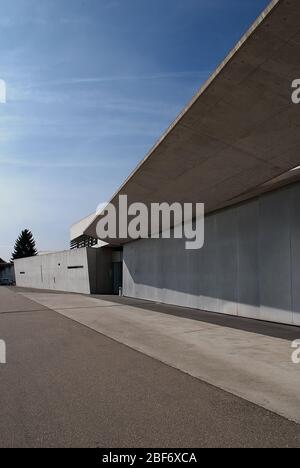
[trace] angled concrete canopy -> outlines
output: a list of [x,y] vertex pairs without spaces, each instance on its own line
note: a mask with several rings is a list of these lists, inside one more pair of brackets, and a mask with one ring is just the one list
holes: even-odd
[[[202,202],[206,204],[206,212],[214,211],[254,196],[275,187],[270,182],[279,183],[277,178],[299,164],[300,160],[300,107],[291,102],[292,81],[300,76],[300,0],[273,0],[191,102],[112,198],[111,202],[118,206],[117,197],[122,194],[128,195],[128,202],[143,202],[147,204],[154,202]],[[96,228],[98,215],[84,232],[89,235],[97,237]]]
[[96,217],[96,213],[93,213],[75,223],[71,226],[70,231],[70,239],[71,241],[83,235],[84,235],[85,229],[93,222]]

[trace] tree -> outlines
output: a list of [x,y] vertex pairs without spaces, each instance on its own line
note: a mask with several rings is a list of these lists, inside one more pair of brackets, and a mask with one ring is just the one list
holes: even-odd
[[37,253],[36,244],[34,238],[31,231],[27,229],[26,229],[21,232],[21,233],[16,241],[14,248],[14,252],[12,254],[12,261],[17,259],[29,257],[34,256],[36,256],[38,252]]

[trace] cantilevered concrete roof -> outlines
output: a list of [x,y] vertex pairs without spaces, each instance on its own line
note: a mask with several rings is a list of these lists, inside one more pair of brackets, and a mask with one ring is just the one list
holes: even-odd
[[96,216],[96,213],[93,213],[75,223],[71,226],[70,231],[70,239],[71,241],[82,236],[91,223],[95,220]]
[[[143,202],[147,204],[154,202],[202,202],[206,204],[206,212],[210,212],[251,197],[270,189],[272,180],[300,164],[300,106],[291,103],[292,81],[300,77],[300,0],[273,0],[241,40],[145,158],[137,167],[110,201],[117,205],[117,197],[122,194],[128,195],[128,202]],[[97,216],[84,233],[96,237]]]

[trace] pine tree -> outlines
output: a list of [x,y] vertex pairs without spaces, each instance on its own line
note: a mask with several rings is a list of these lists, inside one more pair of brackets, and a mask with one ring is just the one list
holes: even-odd
[[21,233],[16,241],[14,248],[14,252],[12,254],[12,261],[17,259],[29,257],[34,256],[36,256],[38,252],[37,253],[36,244],[34,238],[31,231],[27,229],[26,229],[21,232]]

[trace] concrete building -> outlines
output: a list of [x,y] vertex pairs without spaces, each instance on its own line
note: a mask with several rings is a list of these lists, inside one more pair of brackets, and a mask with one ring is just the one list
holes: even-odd
[[[292,103],[292,82],[300,76],[300,0],[273,0],[176,120],[112,198],[111,202],[118,208],[118,195],[128,195],[128,203],[143,202],[149,207],[154,202],[205,203],[206,211],[204,249],[188,251],[184,249],[184,240],[148,239],[108,239],[110,246],[94,250],[117,249],[112,255],[117,256],[115,272],[107,265],[112,292],[116,293],[121,280],[120,268],[123,264],[123,295],[238,316],[300,325],[300,221],[298,211],[300,200],[300,107]],[[94,245],[101,213],[92,215],[72,227],[72,247]],[[74,275],[68,279],[68,289],[79,292],[80,286]],[[85,292],[94,290],[86,284],[96,271],[91,269],[91,273],[85,272]],[[75,255],[88,257],[89,249],[79,249]],[[65,269],[59,284],[65,287],[64,279]],[[17,272],[17,283],[22,280]],[[47,285],[51,285],[52,272]],[[35,275],[40,275],[38,267]]]
[[122,249],[114,246],[110,246],[99,239],[84,235],[84,230],[95,217],[95,213],[83,219],[71,226],[70,233],[70,250],[58,252],[42,252],[38,255],[34,257],[19,259],[14,261],[17,286],[31,288],[72,292],[86,294],[119,294],[119,291],[122,286]]
[[[110,239],[111,243],[123,244],[123,294],[128,296],[240,316],[300,325],[300,223],[298,209],[300,198],[299,172],[300,156],[300,107],[292,103],[292,82],[300,76],[300,2],[296,0],[274,0],[257,20],[200,91],[113,197],[111,201],[117,207],[118,195],[128,195],[128,203],[143,202],[149,206],[153,202],[205,202],[207,217],[204,249],[197,251],[186,251],[182,240],[147,239],[135,241]],[[96,228],[100,215],[93,220],[85,231],[86,235],[97,237]]]
[[103,245],[97,238],[86,235],[84,233],[85,230],[96,217],[96,213],[93,213],[75,223],[71,226],[70,231],[70,248],[75,249],[85,247],[91,247]]

